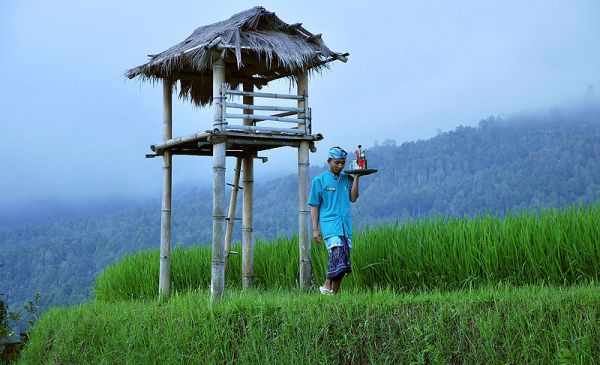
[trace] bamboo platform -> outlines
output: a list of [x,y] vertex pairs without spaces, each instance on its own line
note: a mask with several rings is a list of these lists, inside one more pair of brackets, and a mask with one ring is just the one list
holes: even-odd
[[226,156],[231,157],[243,157],[245,151],[251,150],[256,152],[286,146],[298,148],[302,142],[308,142],[309,148],[312,152],[316,152],[315,142],[323,139],[322,134],[299,134],[285,133],[273,131],[263,131],[238,129],[239,125],[223,131],[219,130],[207,131],[183,137],[173,138],[159,144],[151,145],[150,148],[154,153],[146,155],[147,159],[163,155],[164,151],[169,150],[174,155],[180,155],[213,156],[213,145],[216,144],[226,142],[227,146],[226,152]]

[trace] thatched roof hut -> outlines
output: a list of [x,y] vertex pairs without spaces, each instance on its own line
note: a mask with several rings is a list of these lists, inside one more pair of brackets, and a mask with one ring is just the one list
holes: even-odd
[[180,81],[180,97],[192,99],[197,105],[205,105],[211,101],[212,93],[212,63],[222,57],[226,63],[226,81],[233,89],[244,83],[251,83],[256,86],[260,87],[273,80],[285,77],[294,78],[298,73],[306,71],[313,72],[328,67],[328,62],[338,59],[345,62],[347,54],[333,52],[324,43],[320,34],[313,34],[302,27],[300,23],[289,25],[262,7],[255,7],[237,14],[226,20],[198,28],[182,42],[156,55],[151,55],[148,63],[129,70],[125,75],[129,78],[140,77],[148,80],[168,79]]

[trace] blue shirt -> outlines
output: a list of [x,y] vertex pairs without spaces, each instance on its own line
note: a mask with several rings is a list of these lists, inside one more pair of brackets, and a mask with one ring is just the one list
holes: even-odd
[[309,205],[319,207],[319,225],[323,238],[327,245],[328,250],[335,245],[335,240],[328,240],[332,237],[344,236],[348,238],[352,237],[352,222],[350,206],[350,193],[353,181],[353,177],[343,172],[342,171],[337,179],[331,171],[328,170],[313,178],[308,201]]

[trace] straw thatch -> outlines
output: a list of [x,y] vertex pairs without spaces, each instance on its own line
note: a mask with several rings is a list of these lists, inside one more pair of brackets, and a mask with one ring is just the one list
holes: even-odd
[[314,35],[309,32],[298,23],[290,25],[279,19],[275,14],[261,7],[256,7],[234,15],[230,19],[198,28],[182,42],[156,55],[152,55],[148,63],[132,69],[125,74],[129,78],[140,77],[146,80],[171,79],[180,81],[180,96],[192,100],[201,106],[210,102],[212,95],[212,63],[221,58],[226,61],[226,82],[233,88],[245,82],[250,82],[260,87],[275,79],[286,77],[295,78],[298,73],[305,71],[318,71],[328,66],[328,62],[337,59],[345,61],[346,54],[332,52],[323,42],[320,34]]

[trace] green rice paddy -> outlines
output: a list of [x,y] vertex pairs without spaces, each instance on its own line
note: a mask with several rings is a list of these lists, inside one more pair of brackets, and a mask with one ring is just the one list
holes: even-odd
[[594,284],[564,288],[533,286],[516,288],[505,286],[448,292],[434,292],[406,294],[387,290],[360,291],[347,290],[335,297],[292,290],[230,290],[223,302],[210,304],[208,290],[173,296],[167,303],[160,304],[155,300],[119,301],[112,302],[98,301],[71,308],[58,308],[46,313],[37,324],[30,342],[23,354],[21,364],[554,364],[594,364],[600,357],[600,292]]
[[[370,227],[354,235],[352,253],[353,273],[343,281],[341,295],[324,297],[315,290],[298,290],[298,244],[296,239],[282,238],[268,242],[259,240],[255,246],[255,284],[252,290],[241,290],[241,257],[232,255],[227,273],[225,298],[218,302],[209,302],[210,250],[207,246],[173,249],[171,258],[172,297],[166,302],[158,301],[159,250],[129,254],[111,265],[97,279],[93,302],[70,308],[56,308],[44,314],[36,326],[19,363],[28,364],[356,364],[593,364],[600,356],[600,205],[506,215],[502,218],[486,215],[473,218],[440,218],[415,220],[406,224]],[[314,285],[318,285],[325,275],[326,253],[324,246],[313,244],[311,253]]]
[[[554,209],[535,213],[521,213],[500,218],[489,215],[472,218],[441,218],[417,220],[401,225],[371,227],[354,235],[352,253],[353,273],[343,281],[343,288],[365,289],[388,288],[400,291],[425,290],[451,290],[503,283],[518,285],[544,284],[567,285],[597,281],[600,277],[600,206],[574,206],[563,210]],[[111,300],[153,298],[157,296],[159,264],[159,253],[158,249],[126,256],[105,270],[97,279],[95,298],[99,300]],[[273,241],[257,241],[254,251],[254,266],[255,284],[257,288],[297,289],[299,253],[297,239],[280,238]],[[187,249],[175,248],[172,252],[172,290],[179,293],[208,288],[210,284],[210,246],[198,246]],[[325,248],[319,244],[312,244],[311,257],[314,284],[318,284],[325,276],[327,257]],[[226,277],[226,284],[229,289],[241,287],[241,256],[232,255]],[[241,252],[239,244],[232,249]]]

